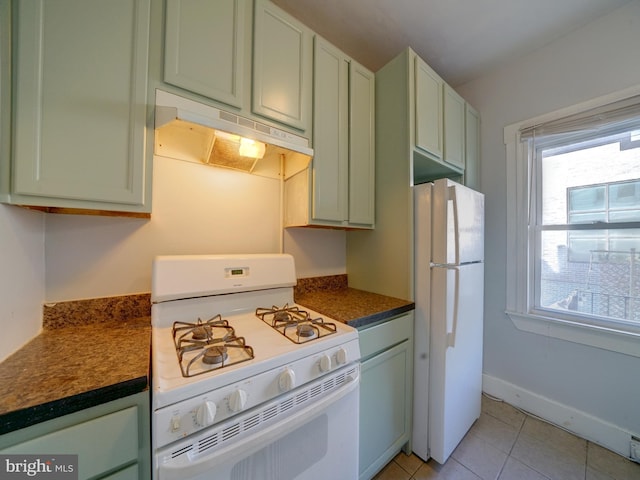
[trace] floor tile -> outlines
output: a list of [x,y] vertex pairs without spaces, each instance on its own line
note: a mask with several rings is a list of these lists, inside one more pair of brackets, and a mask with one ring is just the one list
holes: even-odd
[[548,480],[548,477],[544,476],[533,469],[513,458],[509,457],[499,477],[499,480]]
[[600,472],[596,470],[591,467],[587,466],[585,479],[588,480],[615,480],[614,478],[604,473]]
[[584,480],[586,467],[586,441],[582,450],[573,442],[565,439],[559,442],[551,432],[549,437],[543,438],[539,437],[540,431],[535,432],[536,436],[526,434],[523,428],[511,453],[512,457],[553,480]]
[[508,404],[483,397],[481,416],[445,464],[441,465],[434,461],[424,462],[415,455],[407,455],[401,452],[373,479],[378,480],[640,480],[640,465],[604,448],[580,438],[560,428],[525,414]]
[[481,480],[481,478],[459,463],[454,459],[450,458],[443,466],[432,460],[423,464],[411,479],[415,480]]
[[514,407],[502,401],[490,399],[483,394],[482,401],[482,412],[486,413],[518,429],[521,427],[526,417],[525,414]]
[[423,462],[420,458],[413,454],[407,456],[404,452],[400,452],[393,460],[404,470],[411,475],[415,474],[415,472],[419,469]]
[[411,476],[404,470],[394,461],[392,461],[384,467],[374,478],[374,480],[410,480]]
[[507,458],[507,453],[501,451],[480,437],[469,433],[463,439],[456,449],[452,454],[452,458],[479,476],[484,480],[495,480],[501,471]]
[[603,478],[609,478],[617,480],[640,479],[640,464],[631,461],[611,451],[591,442],[588,442],[587,455],[587,465],[592,471],[593,478],[598,478],[593,475],[597,472],[608,476]]
[[587,441],[573,434],[559,428],[549,423],[537,419],[533,417],[527,417],[521,430],[521,435],[529,436],[543,441],[553,448],[561,451],[571,457],[586,462],[586,455]]
[[475,435],[481,438],[500,450],[508,454],[514,445],[519,432],[518,428],[499,419],[483,412],[480,417],[471,428],[470,433]]

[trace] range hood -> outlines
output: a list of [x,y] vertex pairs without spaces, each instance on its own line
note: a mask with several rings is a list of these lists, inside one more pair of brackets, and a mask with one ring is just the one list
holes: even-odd
[[307,168],[313,156],[313,152],[306,138],[260,123],[250,119],[161,90],[156,90],[155,125],[155,154],[176,159],[226,168],[277,179],[286,179]]

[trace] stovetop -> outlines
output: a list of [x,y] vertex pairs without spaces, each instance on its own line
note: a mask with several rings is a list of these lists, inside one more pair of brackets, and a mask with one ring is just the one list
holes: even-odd
[[[295,269],[292,256],[283,254],[167,256],[155,258],[152,278],[152,371],[154,408],[160,408],[234,384],[239,389],[238,382],[245,383],[272,370],[273,378],[279,377],[283,368],[298,369],[296,382],[310,381],[345,363],[360,360],[355,329],[294,303],[292,287],[296,284]],[[195,339],[192,330],[196,328]]]
[[[156,408],[246,379],[269,370],[280,368],[301,358],[319,356],[330,349],[357,339],[357,330],[339,322],[332,322],[318,313],[293,303],[289,306],[305,311],[314,319],[320,318],[334,326],[335,331],[312,341],[296,343],[271,326],[256,315],[256,308],[233,310],[228,313],[214,316],[216,322],[223,320],[223,329],[227,335],[226,324],[233,329],[233,338],[242,338],[242,344],[250,348],[252,357],[247,359],[244,349],[236,347],[227,348],[228,357],[225,361],[225,365],[207,365],[198,358],[189,367],[190,376],[184,376],[184,360],[190,361],[199,355],[196,350],[185,352],[181,367],[174,338],[174,322],[169,326],[152,326],[152,347],[154,404]],[[211,300],[206,298],[182,300],[181,316],[197,323],[197,318],[212,318],[201,312],[210,311]],[[162,312],[162,305],[152,305],[152,317],[159,321],[167,316],[169,312]],[[212,337],[220,338],[220,334],[213,333]],[[177,323],[178,328],[182,325]]]

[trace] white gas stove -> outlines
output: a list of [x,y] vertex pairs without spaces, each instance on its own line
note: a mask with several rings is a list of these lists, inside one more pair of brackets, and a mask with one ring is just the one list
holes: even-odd
[[[341,445],[354,455],[349,459],[335,447],[322,446],[323,456],[315,459],[313,469],[299,466],[272,473],[286,476],[292,468],[301,475],[292,478],[314,478],[319,472],[354,475],[353,462],[357,466],[357,400],[360,355],[357,330],[294,303],[293,290],[296,280],[293,257],[281,254],[262,255],[223,255],[161,256],[154,260],[152,283],[152,358],[154,478],[235,478],[230,472],[243,462],[255,463],[258,452],[270,451],[269,455],[283,455],[281,443],[299,444],[295,431],[304,436],[311,432],[304,431],[332,403],[336,414],[342,409],[336,405],[352,397],[350,417],[337,419],[324,425],[326,435],[351,423],[356,437],[349,439],[350,446]],[[214,465],[217,474],[211,477]]]

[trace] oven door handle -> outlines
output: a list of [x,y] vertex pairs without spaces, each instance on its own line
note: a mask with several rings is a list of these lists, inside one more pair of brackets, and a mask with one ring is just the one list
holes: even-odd
[[322,412],[328,407],[359,387],[359,374],[354,378],[350,377],[340,388],[280,421],[268,426],[252,435],[242,438],[230,445],[203,456],[195,459],[188,463],[182,463],[174,465],[170,463],[160,464],[158,468],[159,480],[179,480],[188,479],[207,471],[215,468],[218,463],[235,461],[245,458],[264,447],[285,436],[316,417],[313,412]]

